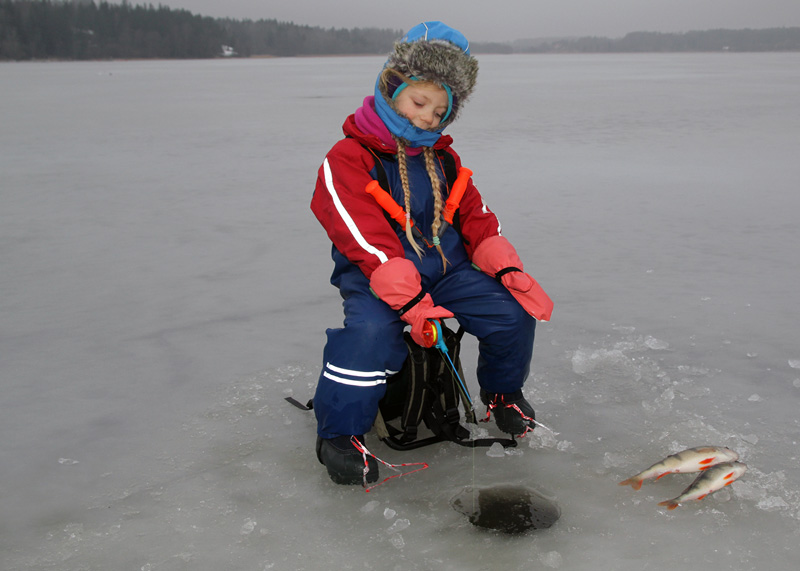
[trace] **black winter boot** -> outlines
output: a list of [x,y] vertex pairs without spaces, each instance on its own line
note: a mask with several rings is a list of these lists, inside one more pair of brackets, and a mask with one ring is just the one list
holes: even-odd
[[[319,461],[325,466],[332,481],[338,484],[349,485],[377,482],[378,476],[378,464],[374,457],[369,455],[366,456],[368,471],[365,477],[364,472],[365,465],[364,457],[351,440],[352,436],[339,436],[332,439],[324,439],[317,436],[316,451]],[[356,439],[363,444],[364,440],[363,435],[356,435]]]
[[480,394],[481,400],[488,408],[488,412],[494,414],[497,427],[503,432],[520,437],[535,428],[535,413],[531,405],[524,397],[521,390],[511,393],[488,393],[481,388]]

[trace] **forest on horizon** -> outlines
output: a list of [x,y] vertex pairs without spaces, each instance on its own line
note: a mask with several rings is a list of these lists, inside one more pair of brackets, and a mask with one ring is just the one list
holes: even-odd
[[[175,10],[161,5],[99,2],[92,0],[0,0],[0,60],[69,60],[150,58],[189,59],[224,57],[346,55],[383,55],[391,50],[393,42],[403,34],[401,30],[370,28],[338,29],[307,26],[270,19],[253,21],[201,16],[182,9]],[[472,43],[472,53],[608,53],[627,52],[800,51],[800,27],[786,28],[693,31],[685,33],[634,32],[618,39],[596,37],[519,40],[507,43]]]

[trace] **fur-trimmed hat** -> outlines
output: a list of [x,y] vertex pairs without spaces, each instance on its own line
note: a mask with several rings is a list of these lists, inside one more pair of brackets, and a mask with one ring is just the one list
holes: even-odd
[[447,122],[452,122],[455,118],[459,107],[468,99],[476,84],[478,69],[478,61],[470,55],[468,40],[462,33],[438,21],[432,21],[417,25],[395,44],[394,49],[384,67],[393,69],[410,78],[434,82],[445,87],[452,93],[453,107]]
[[[395,44],[381,74],[387,69],[393,69],[408,79],[430,81],[444,87],[447,92],[450,105],[446,116],[434,132],[439,133],[456,119],[461,107],[471,94],[476,84],[478,69],[478,61],[470,54],[468,41],[462,33],[438,21],[430,21],[415,26]],[[399,126],[392,128],[396,118],[388,116],[390,111],[394,112],[393,96],[404,86],[401,79],[382,84],[380,75],[376,87],[376,109],[383,120],[394,134],[410,140],[409,131],[404,128],[402,133],[398,132]]]

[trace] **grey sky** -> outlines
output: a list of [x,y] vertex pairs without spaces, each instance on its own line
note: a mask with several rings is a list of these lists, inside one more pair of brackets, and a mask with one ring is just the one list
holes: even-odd
[[[620,37],[631,31],[681,32],[717,28],[733,29],[800,26],[800,0],[398,0],[390,2],[375,0],[160,0],[162,4],[174,8],[183,8],[202,15],[240,19],[275,19],[305,25],[340,28],[371,27],[406,29],[424,20],[441,20],[459,29],[473,41],[501,41],[534,37],[565,36],[588,36]],[[134,5],[140,0],[129,0]]]

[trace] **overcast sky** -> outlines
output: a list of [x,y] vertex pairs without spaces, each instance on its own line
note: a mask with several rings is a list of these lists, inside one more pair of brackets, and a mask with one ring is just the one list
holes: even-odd
[[[441,20],[461,30],[472,41],[502,41],[526,38],[561,36],[590,36],[621,37],[632,31],[680,32],[718,28],[734,29],[800,26],[800,0],[395,0],[388,2],[377,0],[162,0],[155,2],[174,8],[183,8],[202,15],[240,19],[275,19],[303,25],[340,28],[375,27],[405,30],[424,20]],[[143,0],[128,0],[131,4],[148,3]]]

